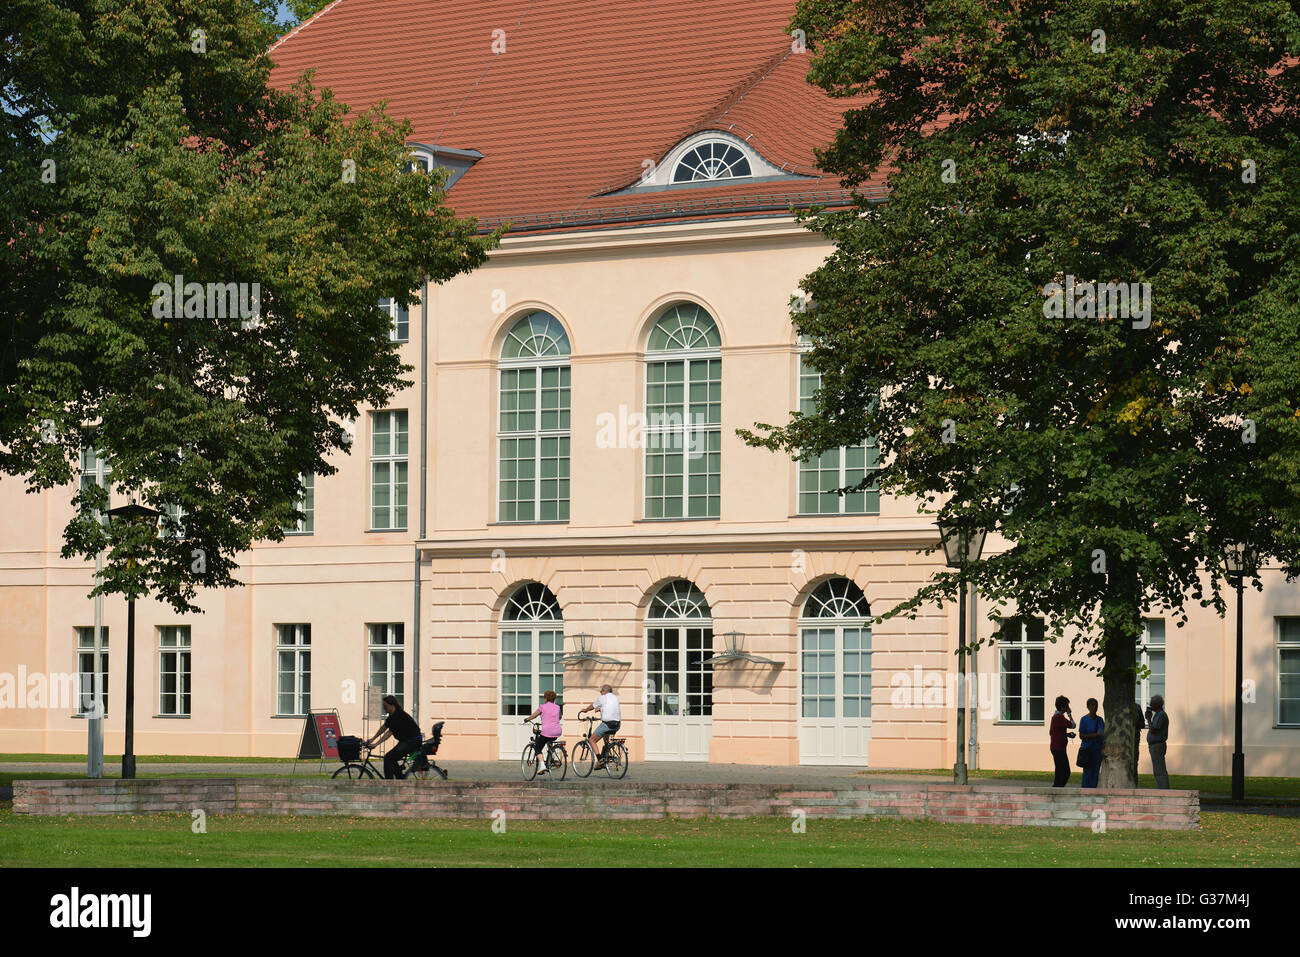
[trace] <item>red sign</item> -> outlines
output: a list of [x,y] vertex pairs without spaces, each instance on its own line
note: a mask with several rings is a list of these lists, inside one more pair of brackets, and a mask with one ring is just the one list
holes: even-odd
[[329,758],[338,758],[338,741],[341,734],[338,716],[332,713],[318,713],[312,715],[323,756]]

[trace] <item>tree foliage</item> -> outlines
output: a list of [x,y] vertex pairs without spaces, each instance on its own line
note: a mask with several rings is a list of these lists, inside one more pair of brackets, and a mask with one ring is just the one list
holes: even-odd
[[[995,601],[1048,617],[1055,638],[1071,628],[1071,651],[1102,665],[1109,730],[1102,784],[1128,781],[1136,643],[1143,613],[1158,604],[1184,620],[1187,597],[1223,608],[1221,554],[1228,543],[1243,542],[1300,573],[1300,88],[1300,23],[1290,2],[1128,0],[879,2],[802,0],[793,24],[808,35],[811,80],[837,96],[856,97],[821,164],[855,188],[887,170],[888,202],[815,215],[808,223],[834,243],[834,253],[803,284],[816,308],[793,315],[823,376],[818,413],[742,434],[755,443],[804,455],[878,436],[882,491],[921,497],[939,513],[1000,531],[1008,546],[960,573],[941,573],[890,614],[913,613],[923,602],[952,600],[963,578]],[[1127,298],[1090,311],[1079,291],[1089,283],[1150,285],[1149,314]],[[1050,294],[1072,278],[1079,309],[1055,309]]]
[[[198,587],[235,585],[236,555],[259,539],[276,539],[294,518],[301,474],[331,475],[329,456],[350,448],[348,427],[362,405],[381,407],[408,381],[378,300],[385,296],[410,304],[426,277],[438,283],[481,264],[500,234],[483,235],[443,205],[442,174],[405,173],[407,128],[377,106],[354,114],[305,76],[289,92],[269,89],[267,4],[250,0],[13,0],[1,13],[0,83],[7,109],[0,113],[0,211],[7,241],[0,244],[0,475],[22,476],[31,492],[72,482],[81,448],[89,445],[111,460],[114,505],[131,496],[156,509],[172,508],[159,536],[94,521],[104,493],[92,486],[74,497],[81,512],[65,529],[64,557],[108,551],[102,589],[133,595],[151,593],[187,610]],[[258,284],[261,310],[255,320],[215,314],[160,316],[158,285],[173,286],[179,276],[185,282]]]

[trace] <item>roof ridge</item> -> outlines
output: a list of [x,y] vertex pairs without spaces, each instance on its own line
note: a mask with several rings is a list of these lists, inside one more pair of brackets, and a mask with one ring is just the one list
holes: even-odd
[[267,53],[274,51],[277,47],[301,31],[308,25],[314,22],[343,1],[344,0],[333,0],[333,1],[303,22],[299,24],[279,39],[267,49]]
[[[678,143],[688,137],[705,130],[717,128],[717,120],[724,116],[786,60],[793,53],[792,48],[785,48],[783,43],[783,49],[765,60],[734,87],[727,91],[720,99],[701,114],[671,141],[656,151],[655,156],[661,159]],[[636,184],[644,176],[643,172],[634,175],[630,178],[623,177],[595,190],[590,198],[600,197]],[[751,131],[748,137],[742,137],[747,142],[757,134]],[[733,122],[732,128],[744,128]],[[788,164],[781,163],[782,169]],[[770,161],[771,157],[764,157]]]

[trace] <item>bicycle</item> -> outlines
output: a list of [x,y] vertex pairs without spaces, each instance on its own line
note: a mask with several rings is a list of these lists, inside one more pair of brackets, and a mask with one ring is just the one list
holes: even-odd
[[[546,745],[546,766],[549,774],[558,776],[551,779],[563,781],[567,773],[568,763],[567,750],[563,742],[558,739]],[[524,748],[521,758],[521,770],[525,781],[532,781],[538,774],[537,756],[534,743],[530,741]],[[533,722],[534,735],[541,735],[540,723]]]
[[[360,739],[344,737],[339,740],[339,755],[344,764],[331,775],[332,780],[342,775],[351,780],[384,778],[383,771],[370,760],[375,748],[363,745]],[[399,765],[399,777],[423,780],[429,771],[437,772],[444,781],[449,777],[447,771],[428,761],[429,756],[436,754],[441,737],[441,730],[445,722],[439,722],[433,726],[432,738],[425,742],[422,738],[421,746],[415,751],[403,756]]]
[[[609,732],[603,738],[599,759],[610,778],[621,779],[626,775],[630,761],[626,747],[626,738],[612,738]],[[579,777],[585,778],[591,774],[594,768],[593,750],[590,741],[593,724],[601,719],[596,716],[579,719],[588,723],[587,731],[575,747],[571,760],[574,771]]]

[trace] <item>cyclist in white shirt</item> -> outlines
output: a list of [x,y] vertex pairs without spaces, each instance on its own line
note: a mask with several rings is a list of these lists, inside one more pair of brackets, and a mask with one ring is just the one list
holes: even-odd
[[[582,709],[579,714],[599,709],[602,720],[590,737],[590,743],[594,753],[599,756],[598,743],[605,735],[617,732],[621,724],[621,713],[619,700],[614,693],[611,685],[603,684],[600,690],[600,694],[593,704]],[[595,768],[602,768],[605,762],[599,759]]]

